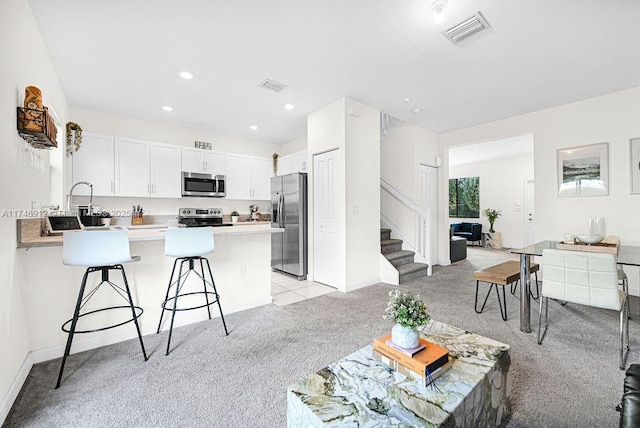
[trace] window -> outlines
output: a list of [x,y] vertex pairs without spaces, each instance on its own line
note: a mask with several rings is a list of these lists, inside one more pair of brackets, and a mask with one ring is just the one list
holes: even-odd
[[461,218],[479,218],[479,177],[467,177],[463,178],[449,179],[449,216]]

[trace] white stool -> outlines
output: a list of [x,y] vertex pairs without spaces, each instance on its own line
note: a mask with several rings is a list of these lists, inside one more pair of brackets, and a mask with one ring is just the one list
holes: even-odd
[[[166,230],[165,245],[165,256],[176,257],[173,267],[165,298],[161,305],[162,310],[157,332],[160,333],[164,311],[171,311],[172,313],[166,352],[167,356],[170,351],[170,344],[176,311],[187,311],[207,307],[209,319],[211,319],[210,305],[217,303],[226,335],[229,335],[220,303],[220,297],[217,291],[208,259],[201,256],[214,252],[215,248],[212,227],[195,227],[193,228],[170,228]],[[177,308],[177,302],[180,297],[204,294],[206,304],[184,308]],[[203,291],[190,292],[179,294],[191,272],[201,279],[203,284]],[[173,280],[178,262],[180,262],[176,281]],[[206,279],[204,263],[206,263],[210,281]],[[196,271],[195,261],[199,261],[200,272]],[[175,294],[169,298],[170,291],[175,285]],[[184,263],[188,263],[188,269],[183,274],[183,267]],[[213,291],[208,291],[207,286],[211,287]],[[208,300],[211,295],[212,301]],[[167,307],[171,302],[171,306]]]
[[[132,258],[130,252],[128,236],[126,231],[83,231],[81,232],[65,232],[63,236],[63,248],[62,257],[64,265],[88,267],[83,277],[73,317],[62,325],[62,330],[68,333],[68,338],[57,381],[56,390],[60,385],[67,356],[69,355],[74,334],[95,332],[117,327],[134,321],[145,361],[148,360],[137,319],[144,313],[142,308],[134,305],[122,263],[141,260],[139,256]],[[111,310],[123,309],[130,308],[132,313],[132,318],[106,327],[88,330],[76,330],[77,322],[79,318],[100,312]],[[123,298],[127,301],[127,305],[106,307],[80,314],[80,310],[105,282]],[[88,275],[95,272],[101,272],[101,282],[84,296]],[[109,280],[109,270],[119,270],[123,276],[124,289]]]

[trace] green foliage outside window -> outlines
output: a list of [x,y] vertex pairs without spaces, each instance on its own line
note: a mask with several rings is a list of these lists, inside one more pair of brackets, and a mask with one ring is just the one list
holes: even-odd
[[449,216],[461,218],[479,218],[479,177],[466,177],[462,178],[449,179]]

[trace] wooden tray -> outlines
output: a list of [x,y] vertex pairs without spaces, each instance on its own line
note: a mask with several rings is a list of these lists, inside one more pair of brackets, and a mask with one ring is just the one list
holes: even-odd
[[591,252],[602,253],[609,253],[617,255],[620,242],[619,237],[615,236],[607,236],[604,240],[597,244],[585,244],[576,240],[576,243],[569,243],[559,242],[557,245],[557,249]]

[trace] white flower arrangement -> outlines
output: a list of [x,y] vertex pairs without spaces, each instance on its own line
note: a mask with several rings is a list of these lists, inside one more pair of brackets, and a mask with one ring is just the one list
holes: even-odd
[[413,328],[414,329],[427,323],[430,318],[426,311],[426,304],[421,300],[419,295],[413,295],[409,292],[403,293],[399,290],[393,290],[389,292],[389,300],[383,319],[391,320],[405,327]]

